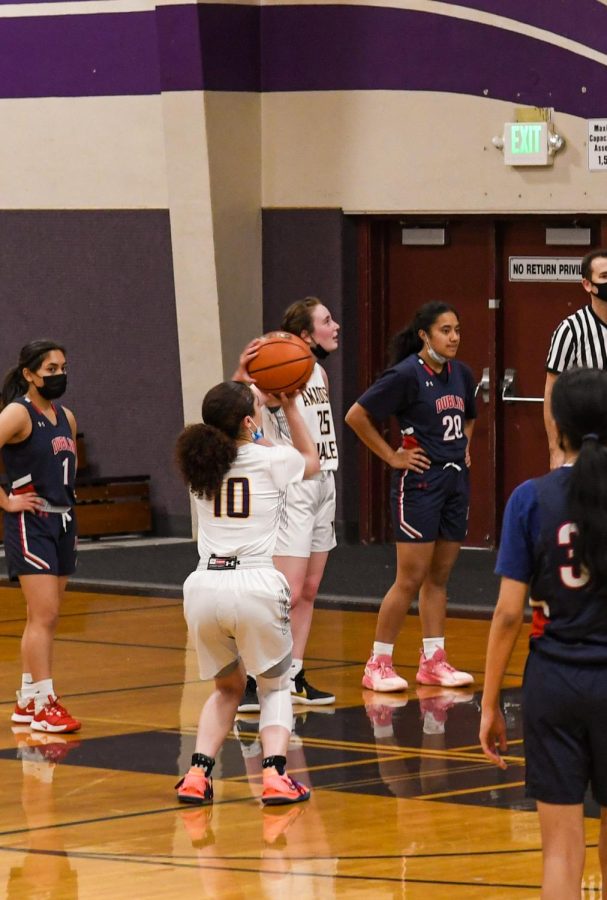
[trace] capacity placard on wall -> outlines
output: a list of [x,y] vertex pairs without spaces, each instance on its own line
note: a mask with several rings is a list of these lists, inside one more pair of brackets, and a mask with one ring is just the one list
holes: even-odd
[[552,281],[564,281],[579,282],[581,278],[581,258],[573,257],[509,257],[509,281],[541,282]]
[[588,167],[590,171],[607,171],[607,119],[592,119],[588,121]]

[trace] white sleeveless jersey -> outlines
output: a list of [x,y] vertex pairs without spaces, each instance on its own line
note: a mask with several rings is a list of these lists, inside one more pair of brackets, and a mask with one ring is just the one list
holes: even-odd
[[302,481],[305,465],[303,456],[292,448],[281,446],[272,447],[248,443],[239,447],[237,458],[223,480],[221,490],[212,501],[195,497],[198,519],[198,550],[202,561],[213,553],[217,556],[248,556],[271,557],[275,546],[280,514],[285,501],[287,484]]
[[[317,447],[321,470],[338,470],[338,455],[334,424],[328,393],[324,381],[320,365],[316,362],[311,376],[297,399],[297,405],[309,432]],[[262,421],[264,434],[269,440],[278,445],[293,446],[288,423],[284,412],[281,407],[275,412],[271,412],[265,405],[262,409]]]

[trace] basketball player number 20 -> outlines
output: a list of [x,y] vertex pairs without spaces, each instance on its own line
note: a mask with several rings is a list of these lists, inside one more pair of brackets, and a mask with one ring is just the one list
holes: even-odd
[[248,479],[243,477],[230,477],[224,484],[215,496],[214,503],[214,513],[215,517],[221,517],[223,514],[223,505],[224,489],[225,487],[226,507],[226,515],[230,518],[247,518],[250,514],[250,491]]
[[450,441],[462,438],[463,437],[462,428],[462,421],[460,415],[447,415],[442,418],[442,423],[445,429],[443,439],[445,441]]

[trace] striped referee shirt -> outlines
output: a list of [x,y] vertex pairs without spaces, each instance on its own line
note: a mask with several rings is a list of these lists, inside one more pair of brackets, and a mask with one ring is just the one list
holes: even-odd
[[569,368],[579,367],[607,369],[607,325],[600,320],[590,304],[564,319],[555,330],[552,337],[545,370],[554,374],[559,374]]

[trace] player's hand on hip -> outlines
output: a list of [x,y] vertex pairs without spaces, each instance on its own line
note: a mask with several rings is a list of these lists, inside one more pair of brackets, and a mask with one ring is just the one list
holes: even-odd
[[37,513],[45,504],[45,500],[41,497],[33,493],[27,493],[20,495],[8,495],[7,502],[5,508],[6,512],[14,513],[21,512],[26,512]]
[[390,463],[391,467],[397,469],[407,469],[418,473],[422,473],[430,468],[431,463],[422,447],[416,447],[409,449],[405,449],[401,447],[394,451],[392,459]]

